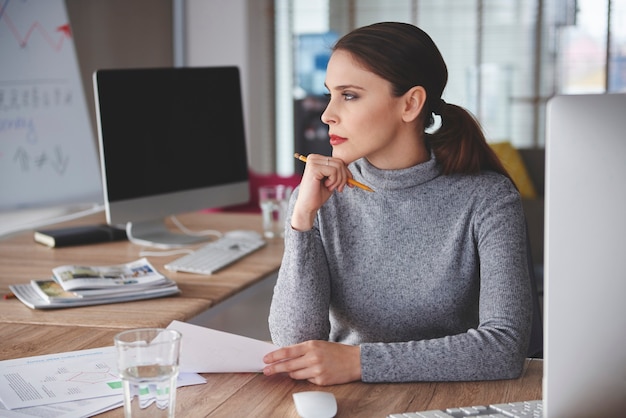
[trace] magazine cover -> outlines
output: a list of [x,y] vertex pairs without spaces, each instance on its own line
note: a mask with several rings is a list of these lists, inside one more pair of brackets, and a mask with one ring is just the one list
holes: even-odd
[[46,300],[67,301],[73,301],[82,297],[74,292],[67,291],[61,287],[58,283],[51,279],[48,280],[44,279],[42,280],[32,280],[31,283],[32,286],[39,295]]
[[82,289],[97,289],[101,288],[135,286],[139,285],[154,284],[167,279],[162,275],[151,265],[147,259],[143,258],[132,262],[123,264],[107,266],[86,266],[72,265],[55,267],[52,271],[55,280],[61,285],[64,290],[71,291]]

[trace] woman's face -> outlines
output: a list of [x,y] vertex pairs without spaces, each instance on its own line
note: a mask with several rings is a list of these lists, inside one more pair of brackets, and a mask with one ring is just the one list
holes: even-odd
[[329,127],[330,142],[333,148],[333,156],[342,159],[346,165],[364,156],[377,168],[395,168],[404,152],[410,152],[417,142],[417,130],[413,123],[408,124],[402,119],[407,100],[403,97],[394,97],[391,92],[391,83],[366,69],[346,51],[336,50],[331,56],[327,69],[325,84],[330,93],[330,101],[321,118]]

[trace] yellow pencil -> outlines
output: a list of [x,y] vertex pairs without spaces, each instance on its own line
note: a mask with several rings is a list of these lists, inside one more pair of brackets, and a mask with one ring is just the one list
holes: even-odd
[[[370,188],[370,187],[350,178],[349,177],[348,182],[348,183],[361,189],[366,191],[373,192],[374,192],[374,190]],[[307,159],[306,157],[298,153],[295,153],[294,156],[297,159],[306,163]]]

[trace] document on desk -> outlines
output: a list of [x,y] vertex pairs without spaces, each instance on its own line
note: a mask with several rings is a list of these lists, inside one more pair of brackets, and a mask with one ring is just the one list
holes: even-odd
[[178,321],[173,321],[167,328],[178,330],[182,335],[182,349],[180,361],[180,372],[207,373],[259,372],[264,368],[263,356],[279,347],[271,343]]
[[0,416],[7,418],[30,418],[35,417],[58,418],[68,418],[89,417],[123,406],[123,396],[119,395],[113,395],[96,398],[65,402],[8,410],[0,403]]
[[[79,401],[104,397],[110,398],[107,402],[116,403],[115,394],[121,402],[122,396],[122,384],[117,371],[116,350],[114,346],[40,356],[0,361],[0,398],[6,409],[17,411],[22,408]],[[177,384],[178,387],[188,385],[205,383],[206,379],[196,374],[180,374]]]

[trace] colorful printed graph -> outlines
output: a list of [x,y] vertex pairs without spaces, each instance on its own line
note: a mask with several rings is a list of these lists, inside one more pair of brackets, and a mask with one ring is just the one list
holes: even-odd
[[35,33],[40,34],[53,50],[60,51],[65,40],[71,38],[71,29],[69,23],[65,23],[57,27],[55,31],[61,33],[55,37],[37,20],[33,21],[24,33],[21,33],[20,31],[9,15],[8,8],[10,0],[5,0],[0,11],[0,22],[5,24],[21,48],[26,47],[31,37]]

